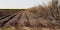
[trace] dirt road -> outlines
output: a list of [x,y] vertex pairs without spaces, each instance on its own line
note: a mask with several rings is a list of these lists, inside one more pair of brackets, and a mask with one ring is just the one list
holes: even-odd
[[[11,14],[9,15],[0,17],[0,27],[7,27],[11,26],[18,27],[26,27],[24,26],[29,27],[39,27],[52,28],[60,28],[60,25],[56,23],[59,23],[55,21],[49,21],[46,19],[39,17],[38,19],[37,16],[29,11],[19,11],[15,13],[14,12],[11,16]],[[53,22],[53,23],[52,24],[52,22]]]

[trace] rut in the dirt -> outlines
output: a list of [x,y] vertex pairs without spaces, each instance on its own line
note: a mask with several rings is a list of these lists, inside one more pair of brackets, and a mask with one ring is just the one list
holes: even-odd
[[[41,17],[37,16],[31,12],[27,10],[25,11],[20,11],[11,15],[4,18],[0,19],[0,27],[8,27],[12,26],[17,27],[26,27],[24,26],[29,27],[42,27],[49,28],[53,28],[58,27],[59,29],[60,25],[56,23],[59,23],[57,22],[53,20],[54,21],[50,21],[47,19],[45,19]],[[37,15],[38,15],[38,14],[37,13]],[[52,22],[53,22],[53,23],[52,24]]]

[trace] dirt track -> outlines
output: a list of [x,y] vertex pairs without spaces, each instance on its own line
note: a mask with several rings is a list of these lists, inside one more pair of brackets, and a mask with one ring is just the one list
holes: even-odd
[[[0,10],[1,15],[0,15],[1,17],[0,17],[0,27],[7,26],[7,25],[4,24],[12,25],[10,24],[11,22],[10,21],[13,21],[14,22],[16,18],[20,15],[20,11],[15,11],[14,13],[13,10],[10,12],[10,10]],[[6,11],[8,11],[7,13]],[[9,22],[9,24],[8,23]],[[9,12],[9,13],[8,13]],[[4,15],[3,14],[4,14]],[[2,15],[3,15],[3,16]],[[18,19],[17,19],[18,20]]]
[[[23,26],[30,27],[39,27],[52,28],[60,28],[60,27],[59,23],[58,25],[57,22],[55,22],[51,21],[51,22],[46,19],[39,17],[38,19],[37,16],[29,11],[18,11],[18,12],[5,16],[0,17],[0,27],[7,27],[11,26],[18,27],[25,27]],[[52,22],[54,23],[51,23]]]

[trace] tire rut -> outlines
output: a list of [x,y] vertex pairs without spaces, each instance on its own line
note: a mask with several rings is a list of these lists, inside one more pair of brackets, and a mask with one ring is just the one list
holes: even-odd
[[13,26],[17,26],[18,22],[18,21],[20,18],[22,14],[22,12],[19,13],[7,22],[4,23],[4,26],[10,26],[8,25]]
[[10,16],[0,20],[0,26],[4,26],[2,25],[4,24],[17,15],[19,12],[16,13]]

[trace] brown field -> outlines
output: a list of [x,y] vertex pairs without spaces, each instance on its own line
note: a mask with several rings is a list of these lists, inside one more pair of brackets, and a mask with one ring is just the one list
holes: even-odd
[[0,9],[0,17],[3,16],[11,15],[19,11],[22,11],[24,9],[19,10],[21,9]]

